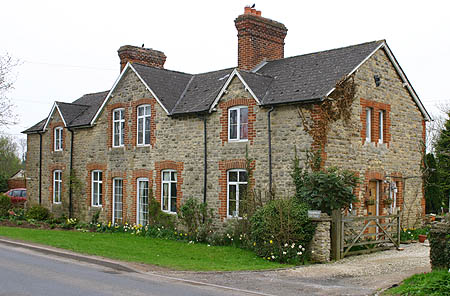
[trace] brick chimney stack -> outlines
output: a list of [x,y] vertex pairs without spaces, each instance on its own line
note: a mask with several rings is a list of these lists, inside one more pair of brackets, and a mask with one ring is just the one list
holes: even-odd
[[120,73],[128,62],[134,62],[142,64],[148,66],[159,68],[164,68],[164,64],[166,60],[166,56],[163,52],[147,48],[140,47],[128,45],[119,47],[118,53],[120,60]]
[[235,25],[238,31],[238,69],[251,70],[260,63],[265,60],[275,60],[284,58],[284,39],[287,33],[287,28],[281,23],[262,17],[261,12],[249,7],[245,7],[244,13],[235,19]]

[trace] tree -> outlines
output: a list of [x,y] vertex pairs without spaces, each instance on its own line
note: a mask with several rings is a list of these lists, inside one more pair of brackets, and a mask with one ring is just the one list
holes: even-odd
[[7,179],[22,168],[21,161],[16,154],[17,150],[17,144],[13,140],[13,139],[7,136],[0,136],[0,192],[3,192],[7,190],[7,182],[6,184]]
[[425,155],[424,163],[425,167],[424,174],[424,181],[426,204],[426,213],[438,213],[442,206],[443,196],[441,188],[440,180],[440,176],[435,157],[433,153],[429,153]]
[[439,176],[439,181],[440,187],[442,191],[444,200],[450,196],[450,112],[446,114],[449,116],[446,121],[442,130],[441,131],[435,147],[435,151],[437,163],[437,168]]
[[14,67],[17,66],[17,61],[11,58],[8,54],[4,55],[5,56],[0,55],[0,125],[2,127],[16,123],[17,119],[16,115],[13,111],[14,106],[11,101],[7,96],[8,92],[13,89],[12,72]]

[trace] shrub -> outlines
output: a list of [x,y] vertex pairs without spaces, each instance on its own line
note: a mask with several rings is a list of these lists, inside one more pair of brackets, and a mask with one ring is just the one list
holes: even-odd
[[149,195],[148,216],[149,222],[149,226],[161,227],[173,229],[175,225],[174,219],[174,215],[168,214],[162,211],[161,208],[161,204],[157,201],[156,200],[153,195],[152,190],[150,190]]
[[8,217],[9,213],[8,213],[9,211],[12,207],[11,201],[9,197],[3,194],[0,194],[0,218],[3,217]]
[[270,260],[276,260],[282,262],[297,262],[306,257],[306,248],[309,244],[315,232],[315,225],[309,219],[307,215],[308,208],[306,204],[300,203],[291,197],[290,199],[277,199],[270,202],[258,210],[251,219],[251,237],[256,254]]
[[295,156],[294,163],[294,167],[292,176],[296,189],[296,194],[295,196],[299,201],[307,203],[312,209],[317,209],[330,214],[332,210],[341,209],[356,201],[356,197],[353,192],[355,187],[359,183],[359,179],[353,172],[346,170],[340,170],[336,168],[330,168],[326,169],[309,171],[305,169],[300,168],[299,159]]
[[178,217],[180,221],[187,229],[189,236],[193,239],[197,241],[206,241],[208,235],[210,234],[212,222],[212,218],[213,212],[211,208],[208,212],[207,204],[203,203],[200,203],[195,199],[191,197],[187,199],[180,209]]
[[38,221],[42,221],[46,220],[50,217],[50,213],[48,209],[38,205],[35,205],[33,206],[27,210],[25,217],[28,219],[33,219]]
[[[450,221],[441,221],[443,222],[433,224],[430,234],[429,240],[430,242],[430,259],[433,270],[441,268],[450,269]],[[446,215],[450,218],[450,213]]]

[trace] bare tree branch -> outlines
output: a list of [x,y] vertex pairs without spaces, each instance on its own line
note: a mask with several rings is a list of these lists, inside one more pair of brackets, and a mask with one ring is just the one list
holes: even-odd
[[10,92],[13,88],[13,78],[12,76],[13,72],[13,68],[18,65],[18,61],[13,59],[12,57],[7,54],[3,55],[5,56],[0,55],[0,126],[4,126],[11,125],[17,123],[18,118],[14,111],[14,105],[8,96],[8,92]]

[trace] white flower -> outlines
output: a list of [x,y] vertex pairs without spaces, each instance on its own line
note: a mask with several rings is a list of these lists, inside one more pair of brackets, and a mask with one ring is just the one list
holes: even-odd
[[302,255],[302,252],[297,252],[297,255]]
[[288,253],[285,251],[283,251],[283,255],[286,255]]
[[270,257],[273,259],[275,259],[275,256],[273,255]]
[[303,253],[305,250],[305,248],[302,248]]
[[284,247],[288,247],[288,243],[285,243]]
[[207,247],[210,247],[210,244],[208,244]]
[[299,247],[300,250],[302,247],[302,245],[297,246]]

